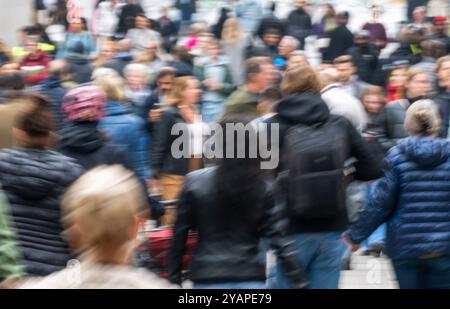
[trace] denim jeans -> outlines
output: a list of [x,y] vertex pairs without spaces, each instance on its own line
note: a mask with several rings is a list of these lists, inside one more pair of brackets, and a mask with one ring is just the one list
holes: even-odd
[[206,101],[202,103],[202,105],[201,110],[203,123],[204,122],[210,124],[218,121],[223,114],[225,110],[224,103],[222,102],[212,102]]
[[401,289],[450,289],[450,256],[443,256],[443,257],[428,259],[412,259],[393,261],[394,269]]
[[[363,243],[363,246],[369,248],[367,249],[371,249],[373,245],[380,244],[378,245],[383,245],[385,244],[386,236],[386,223],[384,223],[378,227]],[[367,187],[365,203],[365,207],[367,207],[370,198],[375,187],[375,183],[373,183],[367,186]]]
[[193,289],[265,289],[267,288],[265,282],[251,281],[247,282],[240,282],[226,283],[204,284],[195,284],[194,282]]
[[[296,246],[298,259],[303,267],[309,283],[309,287],[315,289],[334,289],[338,288],[341,268],[342,258],[345,248],[345,246],[341,240],[341,232],[331,232],[329,233],[304,233],[291,235],[290,240],[294,241]],[[289,279],[286,277],[284,269],[279,260],[277,260],[276,265],[273,269],[269,277],[269,288],[282,289],[290,288]]]

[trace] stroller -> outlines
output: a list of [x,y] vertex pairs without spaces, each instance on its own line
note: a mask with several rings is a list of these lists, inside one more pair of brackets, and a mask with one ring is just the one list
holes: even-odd
[[[148,269],[162,278],[169,278],[170,251],[172,246],[174,235],[174,229],[171,227],[163,226],[159,226],[143,232],[143,239],[139,245],[135,248],[135,263],[138,267],[142,267]],[[150,197],[151,200],[152,216],[158,223],[160,218],[164,215],[164,208],[171,206],[177,206],[179,200],[174,200],[162,201],[155,197]],[[194,231],[190,231],[188,237],[186,245],[187,250],[183,258],[183,271],[187,273],[197,242],[197,233]]]

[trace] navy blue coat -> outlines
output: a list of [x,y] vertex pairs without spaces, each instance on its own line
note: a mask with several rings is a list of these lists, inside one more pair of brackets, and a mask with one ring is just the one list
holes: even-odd
[[388,230],[386,246],[387,253],[391,259],[396,260],[418,258],[425,255],[434,254],[450,255],[450,143],[443,139],[435,139],[428,137],[408,137],[397,146],[391,149],[386,158],[387,170],[384,177],[377,182],[368,206],[359,219],[348,231],[349,238],[356,243],[360,243],[365,239],[383,222],[388,222]]

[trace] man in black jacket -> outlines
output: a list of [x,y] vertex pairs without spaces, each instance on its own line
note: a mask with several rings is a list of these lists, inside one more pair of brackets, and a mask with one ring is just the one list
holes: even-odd
[[134,26],[134,21],[135,17],[139,14],[143,14],[144,12],[140,4],[136,3],[136,0],[127,0],[127,4],[122,8],[122,11],[119,18],[119,24],[118,22],[117,32],[121,37],[125,36],[128,30]]
[[306,36],[308,37],[312,28],[312,24],[310,15],[306,12],[305,8],[307,4],[305,0],[297,0],[296,3],[297,9],[293,10],[289,15],[286,21],[287,34],[296,38],[301,42],[300,48],[304,50]]
[[276,29],[283,37],[285,34],[285,26],[281,20],[277,17],[276,17],[274,13],[276,9],[276,2],[272,2],[269,13],[261,20],[261,23],[256,32],[257,36],[261,39],[263,39],[264,32],[265,34],[268,29]]
[[345,54],[349,48],[353,46],[353,36],[351,32],[347,27],[349,19],[349,13],[345,11],[337,14],[337,20],[338,26],[331,32],[330,37],[330,43],[327,49],[323,54],[323,60],[326,61],[331,62],[336,58]]
[[373,80],[378,64],[378,53],[369,43],[369,32],[365,30],[362,30],[355,33],[354,40],[355,46],[350,48],[347,52],[347,54],[351,55],[355,66],[357,70],[357,74],[360,79],[365,82],[371,84],[375,80]]

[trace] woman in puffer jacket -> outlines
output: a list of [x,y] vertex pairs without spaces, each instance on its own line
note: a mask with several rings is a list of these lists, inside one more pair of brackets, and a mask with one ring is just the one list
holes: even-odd
[[68,244],[62,234],[60,201],[65,191],[81,174],[83,170],[74,160],[54,151],[48,149],[54,142],[54,135],[52,129],[52,113],[49,108],[49,103],[39,97],[32,97],[28,99],[30,105],[34,104],[32,108],[19,117],[14,129],[14,134],[18,143],[18,148],[4,150],[0,152],[0,182],[10,205],[10,209],[13,225],[16,230],[18,239],[18,246],[24,262],[26,275],[31,276],[44,276],[64,268],[71,257]]
[[388,231],[386,245],[386,253],[392,260],[400,288],[450,288],[450,143],[446,140],[437,138],[440,131],[440,117],[436,106],[431,100],[422,100],[413,104],[407,111],[405,122],[405,128],[409,135],[389,152],[385,160],[387,167],[385,174],[376,184],[368,205],[357,222],[344,234],[344,239],[355,251],[361,242],[365,239],[379,226],[384,222],[388,222]]

